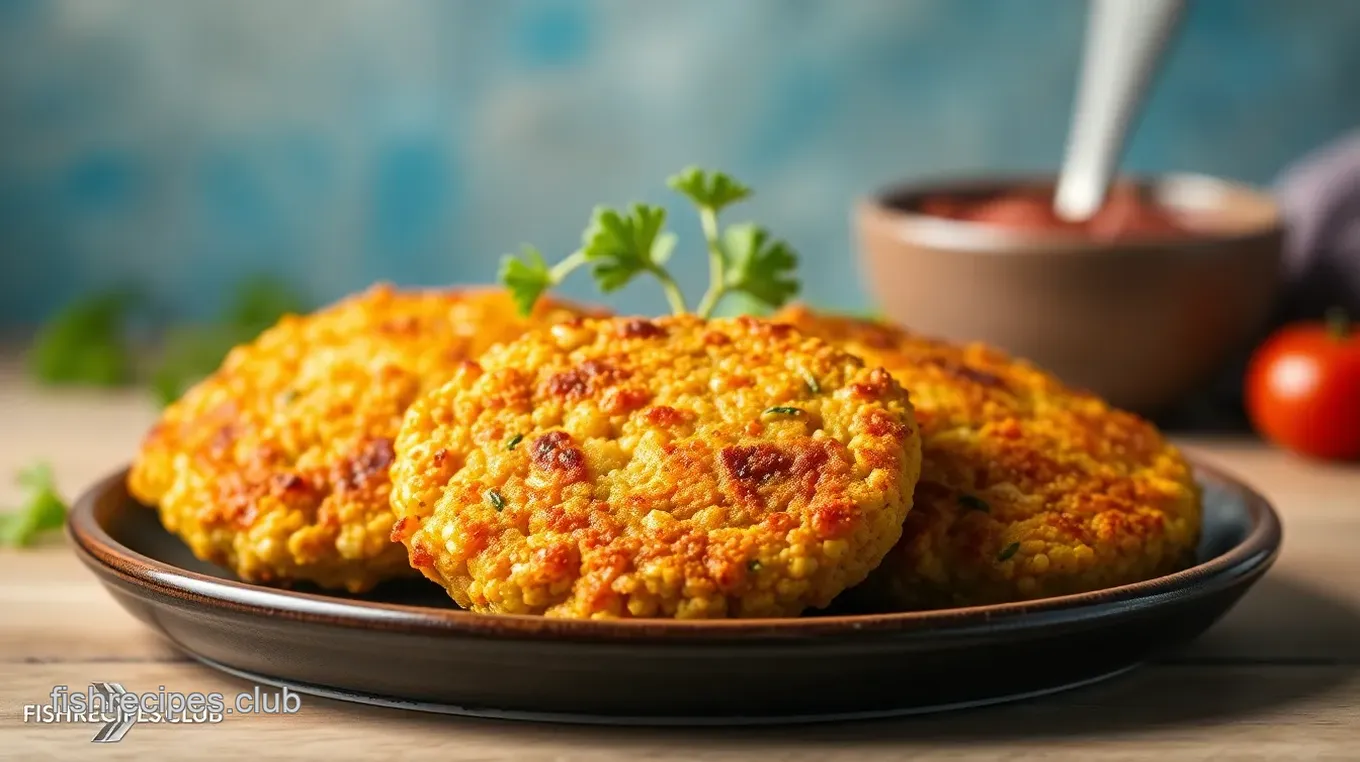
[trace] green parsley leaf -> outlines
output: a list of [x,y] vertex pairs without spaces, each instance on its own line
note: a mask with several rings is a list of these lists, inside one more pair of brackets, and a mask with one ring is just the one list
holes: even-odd
[[784,406],[775,406],[765,410],[763,414],[794,415],[800,415],[804,413],[804,411],[798,407]]
[[691,165],[667,180],[668,186],[686,196],[697,206],[708,209],[715,213],[732,204],[750,197],[752,193],[749,188],[725,173],[714,171],[707,171]]
[[[579,249],[550,267],[537,252],[528,249],[522,258],[504,257],[499,278],[509,288],[521,312],[527,312],[543,293],[559,284],[568,272],[588,264],[598,286],[605,294],[622,288],[642,273],[656,277],[674,314],[688,313],[686,301],[672,274],[665,269],[677,241],[674,234],[664,230],[667,216],[665,208],[637,202],[624,210],[601,206],[595,208]],[[718,224],[718,211],[751,195],[751,189],[724,173],[690,167],[668,179],[668,185],[696,204],[710,264],[709,286],[693,314],[706,319],[718,312],[726,296],[744,302],[734,314],[765,314],[788,301],[800,288],[792,274],[798,260],[786,243],[771,239],[763,229],[753,225],[737,226],[723,233]]]
[[998,562],[1004,562],[1012,558],[1018,551],[1020,547],[1020,543],[1014,541],[1003,549],[998,556]]
[[232,348],[253,338],[249,332],[232,325],[197,324],[180,326],[169,329],[163,337],[159,361],[150,374],[150,386],[155,400],[162,406],[169,405],[178,399],[196,383],[217,370]]
[[799,293],[800,283],[791,276],[797,265],[797,257],[784,242],[770,239],[767,230],[752,224],[741,224],[729,227],[724,237],[724,248],[730,259],[730,268],[725,281],[727,290],[744,292],[773,307],[781,306]]
[[45,464],[40,464],[18,473],[17,481],[27,494],[24,501],[16,511],[0,514],[0,545],[22,547],[30,545],[39,534],[62,528],[65,522],[68,508],[57,492],[50,468]]
[[522,441],[524,437],[522,433],[517,433],[510,437],[506,445],[507,451],[513,451]]
[[257,275],[246,278],[237,285],[223,317],[223,322],[236,327],[252,338],[275,324],[285,315],[306,313],[310,308],[309,300],[299,291],[280,279],[267,275]]
[[508,254],[503,257],[499,276],[499,280],[509,289],[511,296],[520,314],[526,316],[532,313],[534,305],[544,292],[556,285],[553,273],[540,253],[535,247],[525,245],[522,250],[522,259]]
[[221,318],[211,323],[178,326],[168,330],[163,338],[160,356],[150,375],[150,384],[154,397],[163,406],[174,402],[196,383],[217,370],[227,355],[235,346],[252,341],[286,315],[306,313],[311,307],[306,298],[283,282],[268,275],[257,275],[241,281],[235,288]]
[[133,356],[126,342],[127,320],[140,301],[139,295],[130,289],[116,289],[95,294],[71,303],[57,313],[36,335],[27,358],[29,372],[38,383],[49,385],[84,385],[104,387],[119,386],[131,381],[134,375]]
[[744,292],[724,292],[724,298],[718,302],[709,317],[736,317],[741,316],[770,317],[774,311],[769,305]]
[[675,236],[663,232],[667,213],[663,207],[637,203],[626,212],[607,207],[596,207],[584,237],[582,251],[586,260],[593,265],[594,276],[601,289],[607,293],[620,289],[637,275],[646,272],[655,272],[667,261],[675,243]]
[[620,289],[641,273],[649,273],[659,281],[673,312],[677,314],[685,313],[687,309],[682,293],[671,275],[664,267],[674,248],[676,241],[674,234],[663,231],[667,213],[662,207],[635,202],[626,212],[607,207],[596,207],[584,236],[580,255],[592,268],[592,274],[601,291],[608,293]]

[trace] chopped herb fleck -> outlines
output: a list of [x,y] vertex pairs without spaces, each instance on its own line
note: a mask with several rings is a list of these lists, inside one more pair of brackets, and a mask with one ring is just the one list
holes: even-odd
[[496,510],[499,512],[504,508],[505,502],[503,496],[495,489],[490,489],[485,494],[488,499]]
[[507,451],[513,451],[522,441],[524,437],[522,433],[517,433],[510,437],[506,445]]
[[810,393],[815,395],[821,393],[821,387],[817,380],[810,372],[804,371],[803,374],[806,385]]
[[778,406],[769,408],[764,411],[764,414],[795,415],[800,415],[804,412],[801,408],[786,406]]
[[1013,542],[1004,548],[998,556],[998,561],[1004,562],[1010,559],[1018,552],[1020,545],[1018,542]]
[[958,496],[958,503],[966,509],[971,510],[980,511],[985,513],[990,511],[990,505],[984,500],[976,496],[968,494]]
[[756,572],[760,571],[763,565],[758,559],[753,559],[748,562],[747,567],[749,571]]

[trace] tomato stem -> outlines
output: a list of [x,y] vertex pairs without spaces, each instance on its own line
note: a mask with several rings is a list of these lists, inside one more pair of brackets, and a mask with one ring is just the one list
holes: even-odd
[[1334,339],[1343,340],[1349,337],[1351,330],[1351,324],[1349,316],[1344,308],[1337,306],[1333,306],[1327,310],[1325,318],[1328,332]]

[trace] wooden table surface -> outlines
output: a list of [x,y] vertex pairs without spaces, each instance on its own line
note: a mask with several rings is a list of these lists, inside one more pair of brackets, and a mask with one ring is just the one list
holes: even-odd
[[[30,550],[0,550],[0,757],[23,759],[124,758],[272,758],[485,760],[489,759],[572,760],[769,759],[773,760],[976,759],[1360,759],[1360,469],[1303,463],[1251,441],[1185,441],[1189,450],[1244,477],[1274,501],[1285,519],[1285,550],[1272,572],[1219,625],[1179,654],[1104,684],[1017,705],[910,719],[789,728],[739,729],[609,729],[471,720],[357,706],[305,696],[297,715],[233,715],[212,726],[137,725],[117,744],[91,744],[94,725],[24,723],[22,705],[47,703],[52,687],[61,683],[81,692],[92,681],[118,682],[130,691],[218,691],[229,697],[252,686],[189,661],[116,605],[58,536]],[[126,461],[155,413],[140,393],[40,392],[25,386],[10,365],[0,367],[0,475],[42,459],[52,463],[64,493],[72,494]],[[6,478],[0,485],[0,505],[12,505],[18,494]]]

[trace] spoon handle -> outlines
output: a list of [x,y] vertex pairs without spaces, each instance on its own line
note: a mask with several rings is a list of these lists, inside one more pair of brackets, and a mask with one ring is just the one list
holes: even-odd
[[1129,126],[1135,118],[1165,45],[1178,25],[1184,5],[1184,0],[1092,0],[1086,35],[1083,65],[1063,165],[1055,195],[1054,210],[1061,218],[1075,222],[1086,221],[1101,208],[1122,152]]

